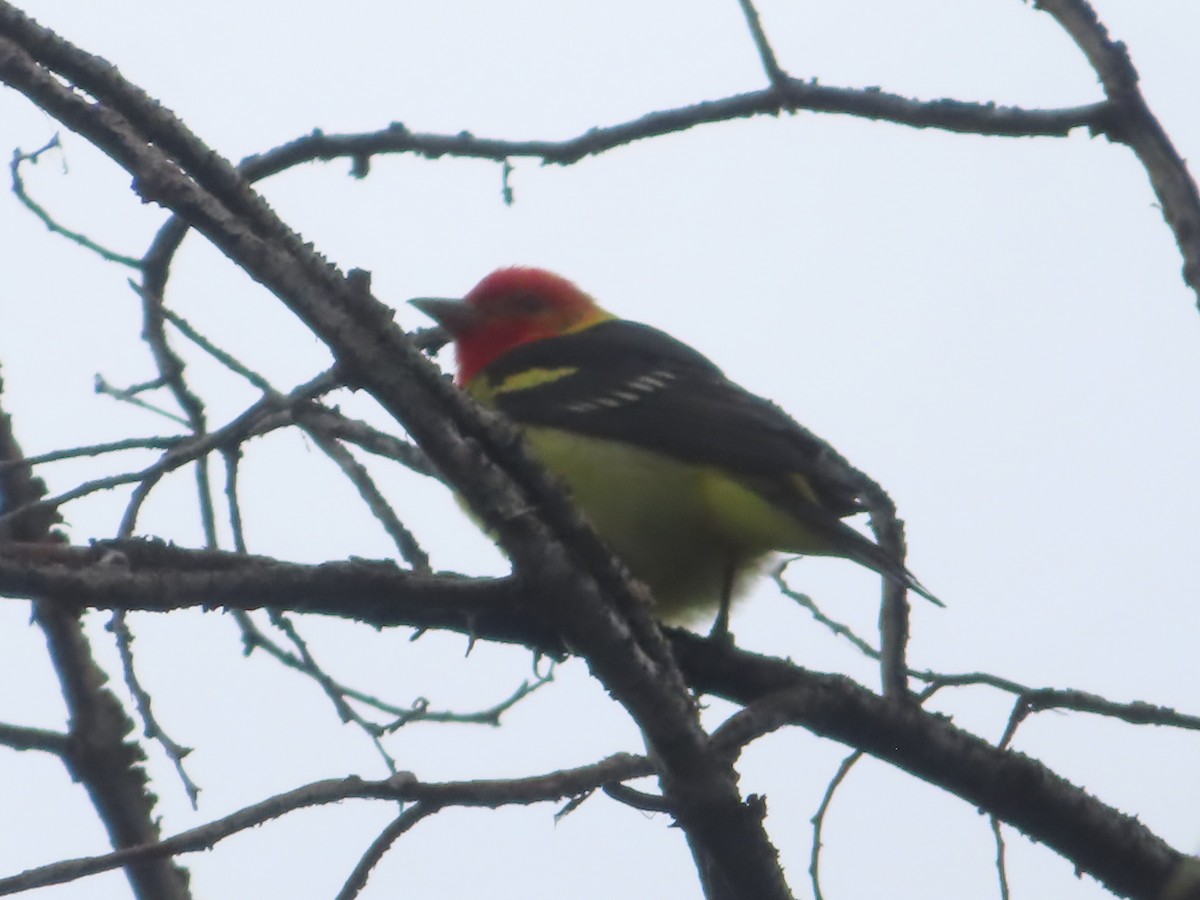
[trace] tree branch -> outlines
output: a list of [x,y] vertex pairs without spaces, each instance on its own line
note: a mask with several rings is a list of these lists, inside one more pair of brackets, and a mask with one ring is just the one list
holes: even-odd
[[775,116],[792,109],[852,116],[918,128],[930,128],[958,133],[1014,137],[1064,137],[1076,128],[1100,129],[1103,124],[1104,102],[1063,109],[1032,109],[947,99],[918,101],[874,88],[856,89],[830,86],[788,77],[777,86],[650,113],[620,124],[596,127],[566,140],[507,140],[474,136],[469,132],[442,134],[414,132],[397,122],[379,131],[331,135],[319,130],[242,161],[242,171],[252,181],[309,161],[367,157],[389,153],[412,153],[432,159],[449,156],[501,161],[514,158],[533,158],[546,164],[569,165],[624,145],[711,124],[764,115]]
[[1164,218],[1172,230],[1184,260],[1183,278],[1200,299],[1200,193],[1183,160],[1146,102],[1138,85],[1138,75],[1124,43],[1111,40],[1105,27],[1087,0],[1036,0],[1035,6],[1051,15],[1079,47],[1099,77],[1108,101],[1101,125],[1094,130],[1130,147],[1145,169],[1161,206]]
[[63,733],[49,730],[0,723],[0,744],[19,751],[38,750],[64,757],[69,750],[69,736]]
[[672,635],[678,660],[695,689],[743,704],[754,703],[791,723],[856,748],[953,793],[1048,846],[1120,896],[1150,898],[1200,896],[1200,862],[1172,848],[1137,820],[1107,805],[1024,754],[999,748],[910,703],[889,702],[844,677],[810,672],[784,662],[709,643],[684,632]]
[[[890,702],[842,677],[811,672],[784,662],[725,647],[680,630],[671,630],[673,648],[693,688],[748,706],[721,729],[736,746],[783,723],[798,725],[874,755],[959,796],[1054,849],[1116,891],[1143,897],[1163,886],[1175,870],[1187,872],[1187,857],[1168,847],[1140,823],[1107,806],[1020,753],[1000,749],[911,704]],[[354,617],[381,626],[400,624],[448,627],[489,640],[552,641],[536,606],[521,601],[517,582],[415,576],[387,564],[361,562],[298,566],[252,557],[181,550],[160,545],[129,542],[117,545],[130,564],[82,565],[83,556],[118,553],[110,547],[55,549],[75,564],[15,564],[14,559],[23,548],[10,546],[0,553],[0,591],[35,589],[51,591],[63,602],[103,605],[105,595],[139,609],[162,609],[184,604],[247,609],[265,605]],[[1091,710],[1128,719],[1133,711],[1092,698]]]
[[184,853],[208,850],[227,837],[280,817],[295,810],[354,799],[368,799],[422,803],[430,812],[450,806],[491,808],[554,801],[591,791],[604,784],[646,775],[649,768],[644,758],[627,754],[617,754],[592,765],[526,778],[422,783],[410,772],[399,773],[383,781],[369,781],[356,777],[315,782],[256,803],[237,812],[157,842],[120,850],[100,856],[68,860],[39,867],[0,880],[0,896],[71,881],[137,862],[167,858]]
[[[106,686],[107,675],[94,660],[81,617],[81,607],[45,599],[34,603],[33,619],[45,635],[50,658],[61,686],[68,717],[68,728],[61,758],[70,775],[84,786],[114,848],[158,841],[160,833],[154,811],[156,797],[148,790],[144,751],[136,741],[125,739],[134,726],[118,700]],[[56,512],[31,508],[45,492],[45,485],[26,465],[0,471],[0,512],[10,505],[30,510],[0,526],[0,548],[15,539],[49,550],[55,549],[60,538],[50,530],[59,519]],[[140,900],[190,900],[187,873],[168,859],[132,863],[125,871],[131,886]],[[0,460],[14,462],[24,458],[8,416],[0,407]],[[58,741],[43,732],[44,749],[51,749]],[[18,737],[10,729],[8,738]],[[26,731],[26,740],[35,736]]]
[[413,435],[498,539],[520,572],[536,573],[547,593],[534,596],[569,646],[587,658],[592,671],[630,712],[654,749],[663,786],[681,826],[719,865],[725,880],[747,897],[790,899],[774,850],[755,811],[742,803],[732,767],[711,752],[691,698],[650,615],[646,598],[536,462],[526,454],[511,427],[483,413],[447,383],[392,321],[392,312],[352,284],[286,227],[229,163],[199,141],[179,120],[120,77],[116,70],[30,22],[6,2],[0,5],[0,77],[68,126],[84,135],[131,173],[140,196],[176,211],[271,291],[328,344],[351,384],[364,388]]

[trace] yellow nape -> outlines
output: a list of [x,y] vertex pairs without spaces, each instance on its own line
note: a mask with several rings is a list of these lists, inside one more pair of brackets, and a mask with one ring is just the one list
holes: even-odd
[[764,499],[717,469],[684,463],[622,442],[591,437],[551,428],[527,427],[523,430],[531,450],[569,489],[577,505],[602,538],[629,567],[633,574],[649,586],[657,602],[656,617],[670,624],[698,624],[702,618],[716,614],[732,573],[734,595],[764,567],[773,551],[829,553],[829,544],[801,527],[794,519],[773,509]]

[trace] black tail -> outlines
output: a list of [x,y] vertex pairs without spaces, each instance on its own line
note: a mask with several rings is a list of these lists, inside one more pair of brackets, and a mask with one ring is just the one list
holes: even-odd
[[[821,550],[807,549],[809,553],[844,557],[868,568],[916,593],[943,609],[946,605],[931,592],[904,566],[902,561],[847,524],[836,515],[806,496],[802,490],[788,481],[755,479],[747,482],[748,486],[778,509],[783,510],[822,539],[827,546]],[[777,548],[782,550],[791,549],[805,553],[804,548]]]

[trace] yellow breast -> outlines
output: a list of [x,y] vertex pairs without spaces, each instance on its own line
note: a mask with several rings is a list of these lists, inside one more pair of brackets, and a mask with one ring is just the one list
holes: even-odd
[[633,574],[649,586],[657,602],[656,615],[664,621],[687,625],[716,610],[732,576],[735,592],[740,581],[756,573],[772,549],[781,549],[778,532],[769,520],[777,517],[760,498],[716,470],[680,462],[622,442],[589,437],[550,428],[532,427],[523,429],[532,452],[566,484],[578,506],[602,538],[629,567]]

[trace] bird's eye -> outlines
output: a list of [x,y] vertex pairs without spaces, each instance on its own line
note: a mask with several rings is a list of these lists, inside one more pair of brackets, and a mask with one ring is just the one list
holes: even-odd
[[533,315],[543,312],[547,309],[547,305],[543,298],[535,294],[521,293],[511,295],[505,298],[503,306],[506,313],[513,315]]

